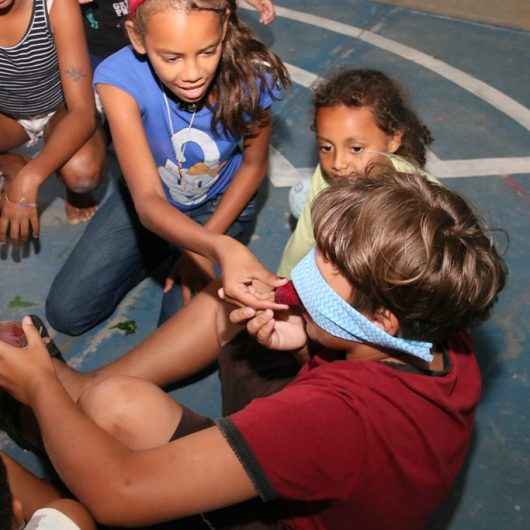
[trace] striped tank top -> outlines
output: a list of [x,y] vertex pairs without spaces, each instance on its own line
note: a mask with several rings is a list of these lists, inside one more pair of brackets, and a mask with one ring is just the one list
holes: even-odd
[[[49,22],[48,11],[46,0],[34,0],[31,20],[24,35],[16,45],[8,47],[0,47],[0,113],[19,119],[37,116],[55,110],[64,99],[54,39]],[[53,3],[48,1],[49,6]]]

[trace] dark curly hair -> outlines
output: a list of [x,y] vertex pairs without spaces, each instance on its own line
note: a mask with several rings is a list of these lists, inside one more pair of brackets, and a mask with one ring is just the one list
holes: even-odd
[[415,113],[408,105],[401,89],[396,82],[380,71],[365,69],[347,69],[338,71],[316,85],[314,89],[314,100],[315,113],[321,107],[329,107],[341,105],[349,107],[360,107],[367,106],[371,108],[378,127],[388,135],[392,135],[398,131],[402,131],[401,145],[395,153],[423,168],[426,162],[426,149],[433,141],[430,131],[419,119]]
[[276,99],[273,92],[276,87],[286,89],[290,84],[289,75],[282,61],[262,43],[244,23],[240,21],[232,7],[233,0],[147,0],[137,8],[134,15],[129,17],[138,33],[144,35],[148,18],[155,13],[168,8],[181,9],[186,11],[195,10],[213,11],[219,14],[221,23],[228,17],[227,31],[223,45],[223,50],[216,76],[209,90],[216,103],[213,112],[212,131],[216,132],[219,124],[232,135],[251,135],[268,121],[268,112],[259,107],[260,95],[263,89],[267,90],[270,96]]
[[319,249],[341,272],[355,288],[352,304],[357,310],[370,315],[382,309],[389,309],[399,319],[401,335],[407,338],[442,343],[454,333],[488,318],[490,311],[505,283],[507,268],[488,235],[485,226],[463,197],[443,186],[429,181],[418,173],[401,173],[386,165],[370,165],[354,179],[334,183],[318,195],[313,203],[312,214],[316,242]]

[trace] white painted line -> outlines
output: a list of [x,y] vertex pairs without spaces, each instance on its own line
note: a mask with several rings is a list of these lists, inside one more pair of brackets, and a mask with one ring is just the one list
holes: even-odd
[[296,83],[307,88],[311,88],[315,83],[320,78],[316,75],[303,69],[288,63],[284,63],[290,75],[292,80]]
[[321,17],[286,8],[276,5],[277,15],[358,39],[420,65],[447,79],[485,101],[530,131],[530,110],[509,96],[470,75],[465,72],[427,54],[410,47],[376,34],[370,31]]
[[493,176],[515,174],[530,174],[530,157],[508,157],[504,158],[491,158],[460,160],[429,160],[427,164],[427,170],[438,178],[455,178],[479,176]]
[[301,175],[297,169],[290,163],[288,159],[283,156],[277,149],[270,145],[269,150],[269,178],[274,187],[290,187],[300,179]]

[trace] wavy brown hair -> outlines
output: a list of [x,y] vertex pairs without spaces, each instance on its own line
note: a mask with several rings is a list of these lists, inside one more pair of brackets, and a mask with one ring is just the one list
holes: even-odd
[[262,90],[266,90],[272,98],[278,99],[272,92],[276,89],[286,89],[290,84],[289,75],[281,60],[262,43],[245,24],[241,22],[232,8],[232,0],[145,0],[130,18],[139,34],[144,36],[149,17],[155,13],[170,8],[183,10],[187,12],[191,10],[204,10],[213,11],[219,14],[221,25],[227,19],[227,31],[223,44],[222,55],[215,78],[210,88],[215,104],[212,108],[213,112],[212,131],[217,131],[219,124],[233,136],[254,134],[258,128],[263,126],[269,121],[269,112],[260,108],[259,103]]
[[442,342],[454,333],[486,318],[504,285],[507,272],[506,266],[488,235],[485,226],[463,197],[445,187],[428,181],[419,174],[400,173],[387,166],[370,166],[364,174],[351,181],[334,183],[318,195],[313,204],[312,214],[317,246],[353,285],[355,293],[351,304],[364,314],[372,314],[382,309],[389,309],[400,321],[400,333],[407,338]]
[[401,145],[395,153],[423,168],[426,164],[426,149],[433,141],[430,131],[420,120],[407,102],[403,92],[397,83],[380,71],[365,69],[344,69],[336,72],[318,83],[314,89],[314,100],[315,113],[321,107],[329,107],[341,105],[349,107],[360,107],[367,106],[371,108],[377,125],[382,131],[389,135],[402,131]]

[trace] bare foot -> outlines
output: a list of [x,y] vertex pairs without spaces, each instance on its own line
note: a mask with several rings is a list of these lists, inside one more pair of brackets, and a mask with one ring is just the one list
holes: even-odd
[[89,221],[95,214],[97,207],[95,202],[91,194],[77,194],[72,192],[67,189],[66,192],[65,209],[67,221],[71,224],[77,224]]

